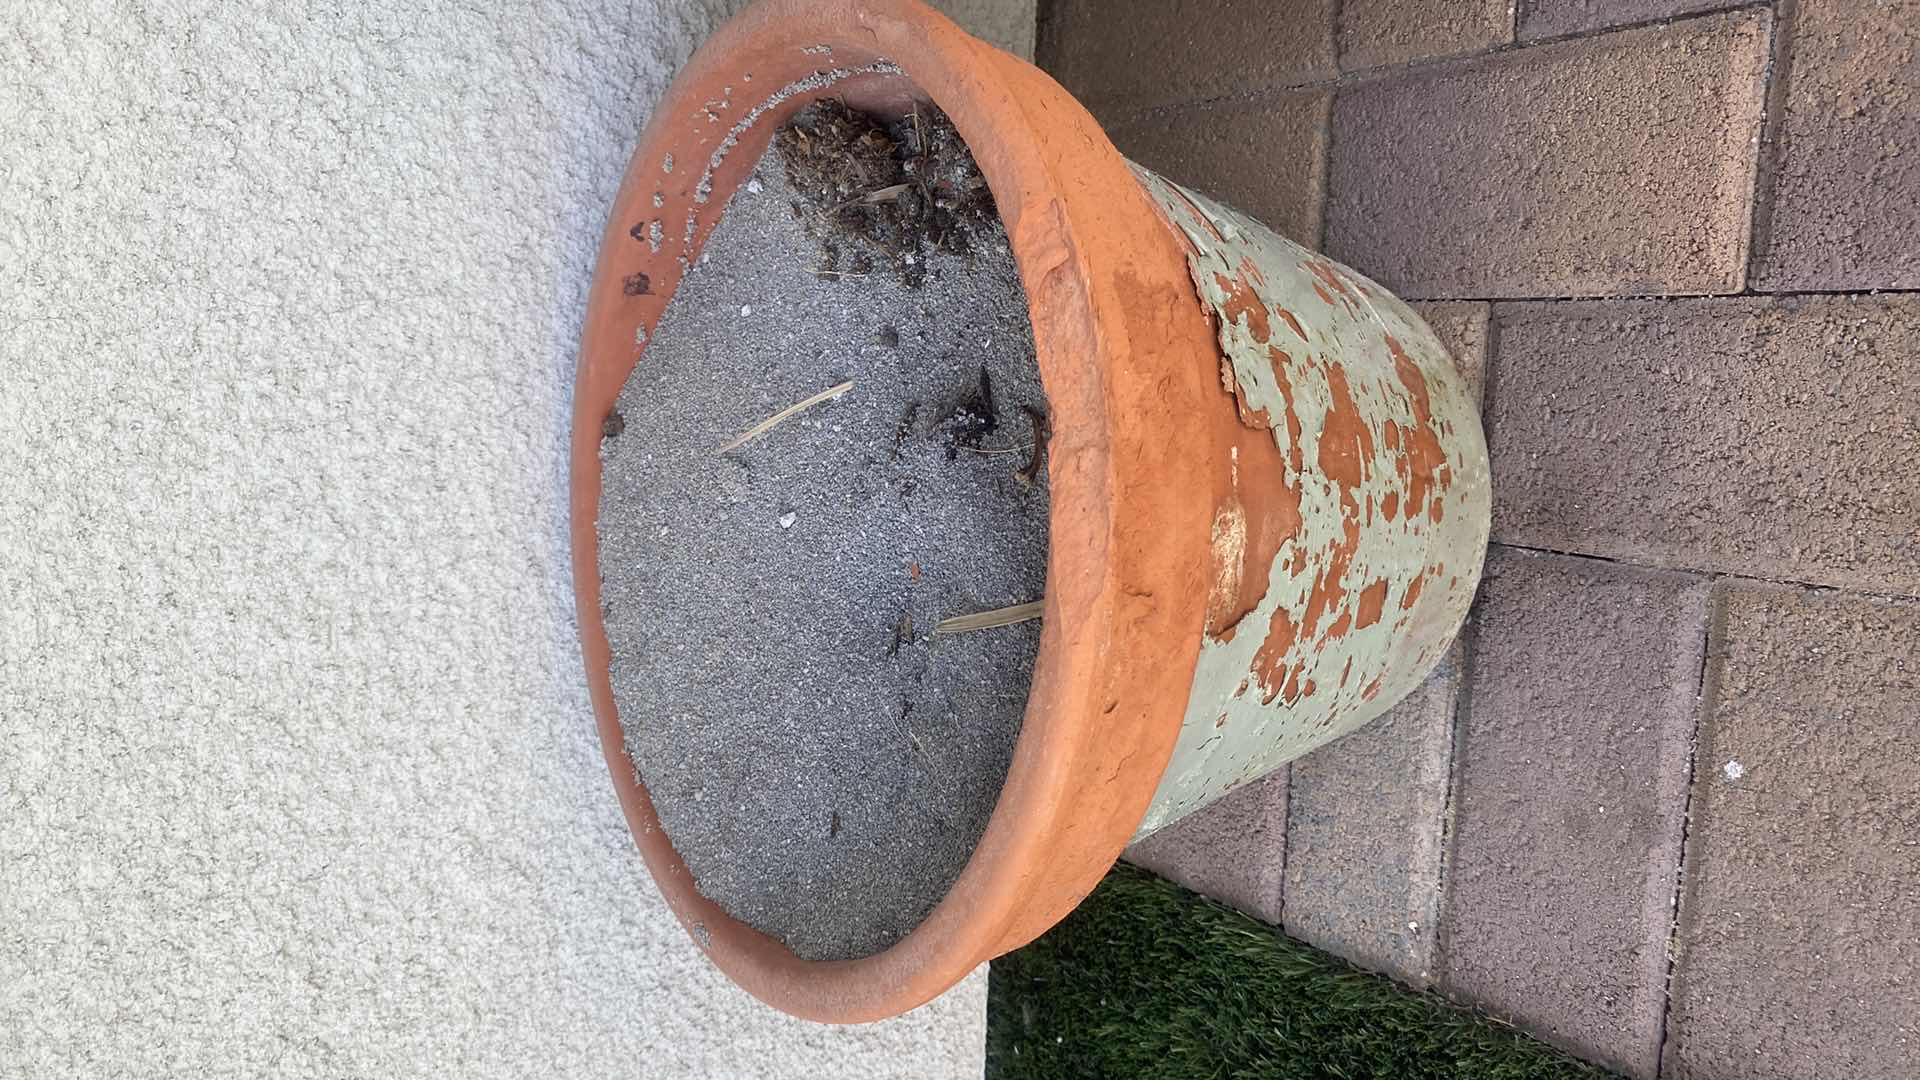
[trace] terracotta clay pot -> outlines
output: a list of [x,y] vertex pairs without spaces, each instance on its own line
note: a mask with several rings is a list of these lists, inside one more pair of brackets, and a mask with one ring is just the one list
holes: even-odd
[[[1472,396],[1428,328],[1380,287],[1124,160],[1083,107],[1035,66],[978,41],[915,0],[765,0],[726,25],[694,56],[655,111],[625,177],[603,239],[585,330],[573,413],[571,514],[577,617],[598,726],[617,793],[644,858],[675,914],[715,964],[754,995],[796,1016],[840,1023],[881,1019],[925,1003],[985,961],[1030,941],[1070,911],[1098,882],[1132,838],[1381,713],[1420,681],[1457,631],[1479,576],[1488,518],[1486,453]],[[782,123],[808,102],[830,94],[868,111],[901,114],[917,99],[937,103],[967,141],[996,198],[1029,299],[1038,361],[1052,413],[1050,546],[1043,632],[1026,714],[1000,800],[968,865],[930,917],[890,950],[856,961],[806,962],[704,899],[665,834],[627,753],[611,690],[596,567],[602,425],[689,264]]]

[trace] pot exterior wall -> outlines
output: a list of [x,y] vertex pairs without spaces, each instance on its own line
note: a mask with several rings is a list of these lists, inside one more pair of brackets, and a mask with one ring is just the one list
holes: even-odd
[[1403,302],[1357,272],[1295,244],[1243,215],[1136,166],[1136,174],[1185,247],[1195,289],[1219,336],[1221,385],[1243,428],[1215,467],[1228,473],[1211,524],[1207,622],[1179,739],[1137,835],[1150,833],[1263,774],[1374,719],[1416,687],[1445,652],[1464,620],[1479,579],[1489,532],[1491,494],[1486,446],[1474,395],[1435,335]]

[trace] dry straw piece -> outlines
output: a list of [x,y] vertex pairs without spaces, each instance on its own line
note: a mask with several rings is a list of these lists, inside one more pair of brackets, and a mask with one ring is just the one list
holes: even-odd
[[1036,601],[1019,605],[944,620],[936,626],[934,634],[942,635],[998,628],[1042,617],[1045,601]]
[[850,380],[823,391],[784,409],[753,427],[719,449],[718,453],[725,454],[765,434],[779,424],[808,409],[829,400],[835,399],[851,390],[855,383]]

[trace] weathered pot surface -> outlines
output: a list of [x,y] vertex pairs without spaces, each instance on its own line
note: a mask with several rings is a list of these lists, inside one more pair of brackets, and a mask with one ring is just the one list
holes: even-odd
[[[1098,882],[1153,809],[1156,825],[1204,802],[1278,755],[1292,756],[1383,709],[1413,685],[1456,630],[1476,583],[1486,538],[1485,451],[1476,417],[1432,332],[1377,286],[1326,260],[1296,259],[1301,273],[1326,276],[1327,312],[1308,312],[1290,270],[1235,267],[1209,295],[1202,269],[1259,227],[1132,169],[1073,97],[1032,65],[974,39],[918,0],[764,0],[725,26],[693,57],[654,112],[615,200],[590,296],[573,411],[571,521],[577,618],[599,731],[620,802],[643,855],[672,910],[716,965],[757,997],[800,1017],[844,1023],[881,1019],[913,1008],[1062,919]],[[1029,297],[1038,361],[1052,411],[1050,545],[1043,631],[1023,727],[999,802],[969,863],[933,914],[892,949],[855,961],[807,962],[703,898],[664,833],[626,751],[609,680],[609,648],[600,612],[597,540],[602,425],[688,266],[779,126],[810,101],[831,95],[882,113],[930,99],[951,117],[991,186]],[[1365,366],[1324,361],[1295,370],[1265,352],[1291,304],[1302,308],[1295,355],[1310,357],[1323,324],[1355,349],[1370,317],[1386,328]],[[1328,683],[1321,653],[1373,667],[1323,708],[1302,690]],[[1390,531],[1372,523],[1380,501],[1420,491],[1419,516],[1402,508]],[[1216,714],[1243,734],[1227,759],[1208,728]],[[1352,381],[1361,406],[1321,401],[1331,384]],[[1275,378],[1245,368],[1255,349]]]

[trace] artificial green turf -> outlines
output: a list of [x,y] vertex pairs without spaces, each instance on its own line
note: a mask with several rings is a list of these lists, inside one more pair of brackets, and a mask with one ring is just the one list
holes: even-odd
[[990,974],[988,1080],[1058,1080],[1075,1077],[1181,1080],[1196,1078],[1454,1078],[1458,1080],[1597,1079],[1610,1075],[1498,1023],[1353,967],[1265,924],[1123,864],[1068,918],[1036,942],[994,962]]

